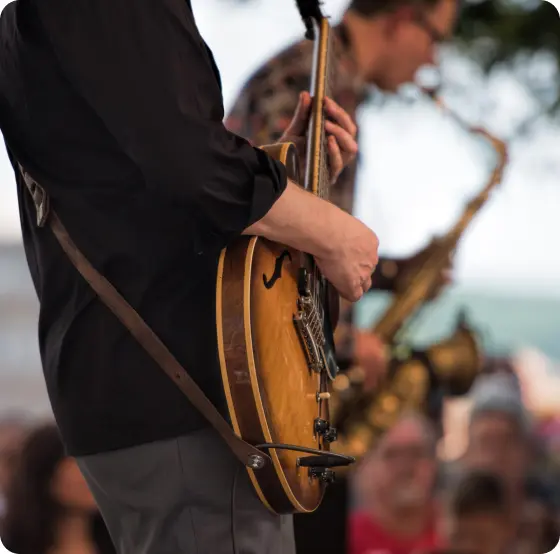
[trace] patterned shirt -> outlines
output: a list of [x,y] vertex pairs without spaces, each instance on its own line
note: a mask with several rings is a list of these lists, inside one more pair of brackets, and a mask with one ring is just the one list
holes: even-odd
[[[292,119],[297,106],[300,92],[310,89],[310,78],[312,66],[314,41],[304,40],[289,46],[258,69],[243,87],[225,122],[227,128],[251,141],[253,144],[262,145],[278,142]],[[342,24],[333,28],[333,42],[335,67],[332,72],[331,91],[332,98],[356,121],[356,114],[359,107],[367,98],[367,85],[359,76],[356,64],[351,52],[349,39],[345,28]],[[351,214],[353,208],[358,158],[344,169],[336,183],[330,190],[330,201]],[[337,351],[340,362],[349,361],[353,356],[352,323],[353,317],[351,304],[341,300],[341,312],[336,334]]]
[[[246,83],[225,121],[226,128],[258,145],[275,143],[280,139],[290,122],[297,106],[300,92],[310,88],[310,74],[312,66],[314,41],[304,40],[291,45],[267,62]],[[333,29],[335,67],[331,84],[333,99],[342,106],[355,122],[358,107],[367,99],[367,85],[358,75],[356,64],[351,54],[349,41],[344,26],[340,25]],[[330,200],[341,208],[351,213],[353,206],[358,159],[347,166],[330,191]]]

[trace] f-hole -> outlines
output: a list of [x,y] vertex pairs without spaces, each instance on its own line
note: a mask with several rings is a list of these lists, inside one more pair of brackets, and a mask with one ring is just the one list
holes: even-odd
[[281,278],[282,268],[285,258],[288,258],[291,263],[292,259],[289,250],[284,250],[276,259],[274,271],[269,280],[264,273],[263,275],[263,281],[264,285],[267,289],[271,289],[273,287],[277,280]]

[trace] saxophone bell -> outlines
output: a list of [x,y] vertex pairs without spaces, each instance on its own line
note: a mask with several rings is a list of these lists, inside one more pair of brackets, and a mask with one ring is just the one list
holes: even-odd
[[468,323],[464,312],[460,312],[455,330],[452,335],[446,339],[429,347],[426,351],[426,355],[445,394],[449,396],[461,396],[468,393],[476,377],[482,372],[485,359],[482,346],[479,337]]

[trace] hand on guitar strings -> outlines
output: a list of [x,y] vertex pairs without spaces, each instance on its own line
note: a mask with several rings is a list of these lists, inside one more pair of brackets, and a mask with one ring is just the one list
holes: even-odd
[[[356,141],[357,127],[345,110],[328,96],[325,100],[325,127],[329,160],[330,181],[333,185],[344,168],[355,159],[358,151],[358,146]],[[306,148],[306,136],[312,104],[312,100],[309,92],[302,92],[299,97],[299,101],[293,119],[279,142],[294,142],[302,160],[305,160]]]

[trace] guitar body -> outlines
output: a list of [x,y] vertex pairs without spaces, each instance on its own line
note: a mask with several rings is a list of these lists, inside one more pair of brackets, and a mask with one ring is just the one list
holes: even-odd
[[[231,422],[237,435],[253,445],[272,444],[295,445],[329,452],[329,441],[317,427],[317,420],[329,421],[328,393],[331,379],[328,372],[311,369],[301,333],[295,320],[301,295],[302,272],[308,268],[309,258],[306,254],[259,237],[247,236],[238,239],[222,251],[218,268],[216,307],[219,357],[224,388]],[[309,473],[310,468],[300,466],[298,460],[310,454],[279,448],[269,448],[268,452],[273,462],[260,469],[246,469],[262,502],[274,513],[312,512],[318,507],[323,497],[325,481]],[[262,148],[271,156],[285,164],[290,179],[298,181],[298,162],[295,146],[285,143]],[[330,323],[334,310],[331,301],[324,314],[326,363],[335,371]]]

